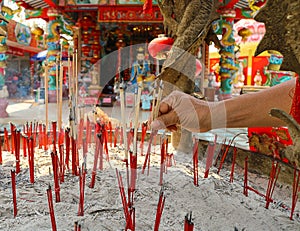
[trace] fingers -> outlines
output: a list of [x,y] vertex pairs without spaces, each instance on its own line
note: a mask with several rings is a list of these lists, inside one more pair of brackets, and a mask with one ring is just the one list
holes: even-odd
[[179,118],[175,111],[173,111],[173,110],[169,112],[160,116],[155,120],[151,123],[151,127],[153,130],[157,130],[164,129],[169,127],[173,129],[175,129],[174,126],[175,125],[178,123],[179,123]]

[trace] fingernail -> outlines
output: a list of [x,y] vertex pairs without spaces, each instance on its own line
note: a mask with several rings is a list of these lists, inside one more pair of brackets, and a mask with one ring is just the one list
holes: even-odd
[[166,127],[163,122],[159,120],[156,120],[151,123],[151,127],[154,131],[155,130],[165,129]]

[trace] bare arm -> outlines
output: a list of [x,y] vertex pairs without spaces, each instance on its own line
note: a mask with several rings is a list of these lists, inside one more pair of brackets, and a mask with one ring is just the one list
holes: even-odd
[[178,91],[174,92],[164,99],[160,105],[160,115],[152,124],[152,129],[160,129],[167,128],[171,130],[176,130],[176,125],[180,125],[186,129],[195,132],[203,132],[217,128],[252,127],[275,126],[284,126],[283,122],[276,118],[271,117],[269,114],[271,108],[278,108],[289,113],[292,102],[291,91],[295,86],[295,79],[294,79],[278,85],[255,93],[250,93],[222,101],[216,102],[210,102],[202,101]]

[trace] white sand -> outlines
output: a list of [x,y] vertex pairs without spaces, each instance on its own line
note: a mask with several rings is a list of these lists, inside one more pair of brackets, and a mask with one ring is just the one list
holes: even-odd
[[[265,202],[264,198],[250,191],[247,198],[243,193],[243,170],[236,167],[234,183],[229,183],[229,173],[225,165],[218,176],[215,168],[211,168],[208,179],[203,179],[203,169],[205,163],[199,162],[200,175],[198,188],[193,184],[192,161],[191,155],[177,154],[175,155],[176,165],[168,168],[168,172],[164,176],[164,193],[166,197],[165,205],[161,220],[160,230],[176,231],[183,230],[184,216],[192,210],[194,226],[194,230],[208,231],[245,230],[249,231],[254,230],[300,230],[299,202],[296,209],[293,221],[289,219],[290,211],[277,204],[283,202],[287,207],[291,207],[291,200],[292,186],[277,183],[273,197],[276,203],[271,203],[269,209],[265,208]],[[110,149],[110,163],[105,162],[105,170],[97,172],[96,183],[93,189],[89,188],[94,153],[92,146],[88,152],[87,173],[85,192],[84,216],[77,216],[79,196],[79,178],[67,172],[65,176],[65,182],[61,183],[61,202],[54,205],[57,230],[61,231],[68,230],[74,230],[74,222],[78,221],[82,226],[81,230],[91,230],[95,231],[110,230],[124,230],[125,222],[123,209],[116,177],[116,167],[121,171],[124,185],[126,186],[126,175],[124,162],[120,161],[124,155],[116,149]],[[46,190],[50,184],[53,190],[53,183],[52,169],[50,153],[36,151],[35,165],[36,169],[35,184],[30,184],[27,158],[21,158],[21,172],[17,177],[17,191],[18,213],[16,218],[13,217],[13,210],[10,175],[10,170],[14,168],[14,156],[8,152],[3,152],[3,164],[0,168],[0,230],[10,231],[26,230],[47,231],[51,230],[51,225]],[[150,175],[140,173],[144,157],[139,156],[137,188],[135,193],[136,231],[146,230],[153,230],[155,219],[156,209],[161,188],[159,184],[159,168],[160,156],[156,154],[151,154],[151,162]],[[260,192],[265,193],[267,186],[267,178],[254,174],[249,174],[249,185],[257,188]],[[53,201],[55,197],[52,189]],[[160,153],[157,148],[156,153]]]

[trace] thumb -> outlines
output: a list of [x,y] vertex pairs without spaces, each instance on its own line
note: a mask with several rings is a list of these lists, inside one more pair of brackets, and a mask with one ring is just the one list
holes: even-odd
[[171,110],[171,111],[167,113],[160,116],[151,123],[151,127],[153,130],[157,130],[164,129],[170,126],[175,125],[178,123],[179,123],[179,118],[177,114],[174,110]]

